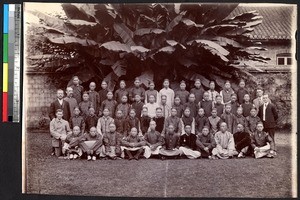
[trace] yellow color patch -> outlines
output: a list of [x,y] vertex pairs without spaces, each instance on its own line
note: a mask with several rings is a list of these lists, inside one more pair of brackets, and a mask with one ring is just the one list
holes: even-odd
[[3,63],[3,92],[8,92],[8,63]]

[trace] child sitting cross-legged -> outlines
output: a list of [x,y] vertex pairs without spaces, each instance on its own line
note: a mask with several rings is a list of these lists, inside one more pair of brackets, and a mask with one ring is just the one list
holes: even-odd
[[176,132],[175,131],[175,127],[173,124],[169,124],[166,132],[163,136],[163,146],[160,150],[161,159],[164,160],[165,160],[166,157],[171,158],[169,157],[173,157],[177,158],[180,154],[181,153],[179,149],[180,143],[180,135]]
[[103,138],[97,131],[95,127],[91,127],[89,131],[89,133],[85,134],[84,139],[84,141],[80,143],[80,147],[85,154],[87,155],[87,159],[88,161],[91,160],[95,161],[96,160],[96,156],[102,156],[101,153],[102,140]]
[[125,151],[125,153],[128,157],[129,160],[136,159],[134,160],[138,160],[140,155],[143,153],[144,149],[144,147],[146,144],[142,137],[138,135],[138,132],[136,127],[132,127],[129,134],[127,137],[123,138],[122,143],[121,149]]
[[204,126],[202,130],[202,132],[197,135],[196,144],[198,150],[200,151],[202,159],[203,158],[207,158],[212,159],[212,149],[216,147],[216,143],[214,137],[212,133],[210,133],[209,128],[206,126]]
[[81,134],[81,130],[80,130],[79,126],[74,126],[72,132],[68,134],[66,138],[65,143],[62,150],[64,154],[68,154],[70,160],[80,158],[82,155],[83,154],[81,148],[79,148],[79,144],[84,140],[84,136],[85,135]]
[[156,126],[156,122],[155,121],[151,121],[150,124],[150,130],[144,135],[144,139],[146,143],[144,155],[145,158],[150,158],[152,154],[153,155],[159,155],[159,152],[162,146],[162,139],[161,134],[157,131],[155,130]]
[[200,157],[201,155],[199,151],[196,151],[196,137],[195,133],[192,133],[192,129],[190,125],[186,125],[182,134],[181,132],[180,141],[180,145],[179,150],[181,151],[181,155],[184,154],[187,158],[192,159],[194,159]]
[[105,156],[114,160],[115,160],[119,157],[121,157],[121,152],[122,154],[121,148],[121,144],[122,136],[120,133],[116,132],[116,125],[113,123],[112,122],[109,126],[109,133],[104,134],[103,139],[104,146],[103,148],[104,152],[103,152]]

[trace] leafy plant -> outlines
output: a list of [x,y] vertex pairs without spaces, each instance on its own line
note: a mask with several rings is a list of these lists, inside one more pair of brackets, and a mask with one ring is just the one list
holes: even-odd
[[[104,79],[110,81],[109,85],[110,89],[114,88],[119,79],[131,80],[139,76],[148,78],[142,80],[154,80],[159,86],[164,78],[168,78],[175,82],[182,79],[190,81],[200,78],[204,86],[208,86],[209,80],[215,80],[219,87],[223,86],[225,79],[235,80],[242,77],[251,80],[256,80],[245,68],[249,66],[249,61],[265,62],[270,59],[259,55],[260,51],[267,50],[261,47],[259,43],[251,40],[249,36],[256,26],[262,22],[262,17],[255,11],[243,13],[231,18],[226,17],[235,9],[238,4],[182,4],[177,8],[172,4],[77,4],[63,3],[62,7],[67,18],[62,18],[58,16],[49,16],[38,11],[27,11],[27,14],[34,15],[40,19],[40,23],[30,24],[27,34],[28,46],[28,55],[27,60],[30,65],[41,71],[61,73],[55,80],[65,86],[73,75],[78,75],[83,83],[93,80],[99,82]],[[147,81],[143,81],[143,85],[147,85]]]

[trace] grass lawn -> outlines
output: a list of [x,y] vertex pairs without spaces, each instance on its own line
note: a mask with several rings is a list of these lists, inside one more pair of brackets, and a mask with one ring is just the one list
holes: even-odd
[[210,160],[204,159],[190,160],[186,159],[174,160],[142,159],[138,161],[118,160],[114,161],[110,160],[98,160],[94,162],[83,160],[76,160],[72,161],[68,160],[58,159],[50,154],[51,145],[49,132],[36,130],[27,132],[27,193],[46,194],[73,195],[103,196],[166,197],[292,197],[291,184],[291,148],[289,144],[290,136],[288,133],[277,133],[276,138],[278,149],[278,156],[273,159],[255,159],[251,158],[223,160]]

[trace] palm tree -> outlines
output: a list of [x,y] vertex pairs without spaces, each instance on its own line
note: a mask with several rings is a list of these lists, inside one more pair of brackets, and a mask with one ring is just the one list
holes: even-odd
[[251,62],[265,62],[269,59],[259,55],[259,51],[267,50],[261,47],[259,43],[251,40],[249,36],[256,26],[262,22],[262,17],[255,11],[244,13],[231,18],[226,17],[235,9],[238,4],[162,4],[158,3],[152,4],[74,4],[64,3],[62,7],[67,17],[55,16],[50,16],[38,11],[27,11],[27,14],[32,14],[40,19],[40,23],[30,24],[27,32],[28,48],[27,62],[37,70],[52,72],[60,72],[60,76],[55,75],[55,81],[65,85],[73,75],[79,75],[83,83],[93,80],[98,82],[103,79],[109,81],[109,88],[113,89],[119,79],[132,80],[136,77],[141,77],[143,85],[147,85],[149,80],[153,80],[159,84],[164,78],[168,78],[175,83],[181,80],[192,81],[200,77],[204,86],[208,86],[210,80],[214,80],[221,88],[226,78],[234,82],[239,78],[245,78],[253,80],[253,76],[247,72],[247,68]]

